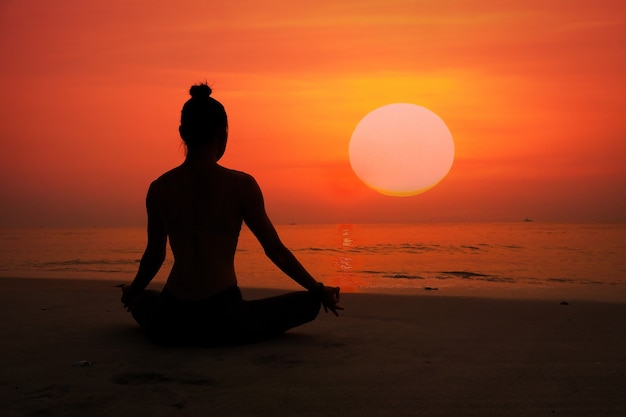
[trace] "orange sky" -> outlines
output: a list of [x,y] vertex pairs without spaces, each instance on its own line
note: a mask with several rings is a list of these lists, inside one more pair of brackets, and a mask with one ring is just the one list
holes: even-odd
[[[182,161],[183,152],[177,132],[179,112],[190,84],[207,80],[229,112],[230,143],[222,164],[254,174],[264,190],[269,213],[277,223],[340,222],[518,221],[527,216],[545,221],[626,221],[626,80],[626,8],[621,0],[494,1],[318,0],[314,2],[233,0],[227,2],[164,0],[22,0],[0,2],[1,91],[0,160],[0,226],[46,226],[143,225],[145,192],[149,181]],[[384,197],[364,186],[350,170],[347,148],[352,131],[363,116],[377,107],[394,102],[411,102],[431,109],[447,123],[455,139],[456,159],[449,175],[435,188],[413,198]]]

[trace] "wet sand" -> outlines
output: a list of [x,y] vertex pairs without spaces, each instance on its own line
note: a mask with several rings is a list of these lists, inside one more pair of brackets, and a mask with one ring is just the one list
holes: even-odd
[[[109,281],[49,280],[11,279],[1,279],[0,303],[2,334],[0,341],[0,393],[2,416],[352,416],[621,416],[626,415],[626,303],[569,300],[520,298],[449,296],[441,291],[426,291],[417,295],[344,294],[342,303],[346,309],[339,318],[322,312],[317,321],[271,341],[253,345],[227,348],[166,348],[150,345],[119,303],[119,290]],[[273,290],[243,289],[246,299],[277,293]]]

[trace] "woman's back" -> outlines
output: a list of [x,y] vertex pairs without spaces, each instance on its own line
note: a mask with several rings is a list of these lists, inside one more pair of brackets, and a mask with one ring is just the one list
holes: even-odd
[[168,235],[174,259],[174,264],[167,283],[167,289],[179,298],[190,300],[207,298],[235,285],[234,257],[242,221],[239,185],[243,174],[217,165],[208,166],[188,162],[166,173],[153,182],[148,193],[148,204],[153,206]]

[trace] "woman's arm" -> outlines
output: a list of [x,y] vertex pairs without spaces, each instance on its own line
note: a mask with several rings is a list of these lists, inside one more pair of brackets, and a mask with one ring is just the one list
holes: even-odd
[[156,195],[155,184],[153,183],[149,188],[146,199],[147,216],[148,220],[147,233],[147,245],[141,260],[136,276],[131,285],[122,287],[123,294],[122,299],[122,303],[128,308],[133,297],[145,289],[157,273],[164,262],[166,251],[167,235],[159,214],[159,210]]
[[319,295],[325,308],[329,309],[337,316],[337,310],[343,310],[337,304],[339,300],[339,288],[333,287],[327,287],[313,278],[292,253],[281,241],[275,228],[271,222],[265,210],[263,196],[259,186],[252,177],[246,175],[242,189],[242,204],[241,208],[243,219],[260,243],[269,259],[283,272],[307,290]]

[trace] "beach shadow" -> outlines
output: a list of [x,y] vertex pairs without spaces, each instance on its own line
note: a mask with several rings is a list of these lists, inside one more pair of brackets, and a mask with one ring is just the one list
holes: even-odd
[[143,342],[148,342],[148,341],[143,330],[137,326],[132,324],[125,325],[123,324],[117,324],[113,326],[108,326],[104,331],[103,336],[107,337],[108,339],[119,340],[124,343],[140,344]]
[[343,346],[343,344],[334,340],[330,343],[318,334],[310,334],[299,332],[288,332],[269,338],[249,343],[244,343],[232,345],[212,344],[203,345],[199,344],[162,345],[154,343],[149,339],[143,329],[133,324],[116,324],[107,327],[103,333],[103,338],[118,340],[122,343],[128,343],[137,346],[149,346],[186,349],[185,348],[209,349],[232,348],[241,348],[246,349],[255,346],[264,346],[264,347],[277,345],[296,346],[337,347]]

